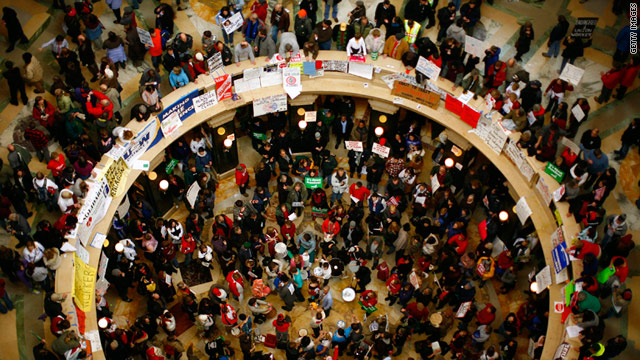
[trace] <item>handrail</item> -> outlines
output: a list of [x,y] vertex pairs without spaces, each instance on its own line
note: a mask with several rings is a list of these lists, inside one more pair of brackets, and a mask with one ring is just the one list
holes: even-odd
[[[554,216],[534,186],[526,181],[520,172],[504,153],[496,154],[483,140],[473,133],[468,133],[471,127],[445,108],[442,103],[436,110],[404,98],[402,104],[394,104],[427,117],[463,137],[485,155],[503,174],[518,197],[526,196],[532,212],[531,219],[537,231],[547,264],[552,266],[550,235],[556,228]],[[373,62],[368,55],[367,63],[381,68],[380,74],[375,73],[373,79],[369,80],[348,74],[326,72],[324,77],[313,78],[302,77],[302,94],[324,94],[356,96],[391,103],[393,98],[387,85],[381,80],[381,76],[393,72],[404,73],[404,67],[400,61],[388,58],[380,58]],[[171,139],[163,138],[154,146],[148,149],[139,159],[151,161],[163,151],[172,141],[205,121],[217,126],[216,116],[251,103],[254,99],[284,93],[282,86],[272,86],[240,94],[240,99],[236,100],[227,99],[205,111],[193,114],[182,122],[182,126],[176,130],[177,136]],[[563,340],[564,328],[560,322],[560,315],[552,311],[553,302],[561,300],[561,285],[554,284],[549,287],[550,297],[549,324],[542,358],[550,359]],[[71,300],[72,285],[75,271],[71,258],[65,254],[62,259],[62,264],[57,273],[55,284],[56,292],[69,294],[68,300],[63,303],[64,312],[71,315],[73,327],[78,328],[77,314]],[[164,96],[162,100],[164,108],[196,89],[215,90],[215,85],[211,76],[201,74],[196,83],[191,83]],[[113,200],[106,210],[106,214],[94,227],[89,238],[89,243],[96,232],[107,234],[111,226],[111,220],[122,199],[122,195]],[[258,58],[256,66],[246,60],[238,65],[225,66],[226,73],[235,74],[252,67],[263,66],[265,58]],[[91,306],[90,310],[85,313],[84,331],[98,330],[95,306]],[[321,51],[318,60],[347,60],[346,53],[337,51]],[[140,170],[129,170],[129,174],[122,180],[125,191],[118,193],[125,194],[141,172]],[[88,265],[97,269],[102,250],[87,246],[90,257]],[[460,94],[460,89],[453,90],[451,82],[440,78],[436,83],[439,87],[453,94]],[[153,117],[145,123],[131,122],[126,126],[136,133],[157,119]],[[102,171],[113,160],[104,155],[95,170]],[[561,210],[564,222],[572,229],[576,226],[575,221],[564,217]],[[103,351],[93,351],[94,359],[104,359]],[[537,173],[543,177],[547,176],[539,165],[535,167]],[[577,358],[577,352],[574,348],[569,358]],[[69,239],[70,243],[75,244],[77,239]]]

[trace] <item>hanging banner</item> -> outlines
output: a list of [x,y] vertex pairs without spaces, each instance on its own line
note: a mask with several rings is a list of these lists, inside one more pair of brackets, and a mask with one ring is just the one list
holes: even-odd
[[216,78],[214,80],[216,87],[216,93],[218,101],[221,101],[232,97],[232,80],[231,75],[227,74]]
[[[121,156],[129,166],[150,148],[154,146],[163,136],[159,130],[159,122],[157,118],[153,118],[140,132],[139,131],[132,141],[125,145],[124,144],[125,150],[121,155]],[[120,157],[116,157],[114,160],[118,159]]]
[[72,286],[72,296],[77,307],[84,312],[89,312],[95,305],[93,299],[95,282],[97,270],[94,268],[86,264],[74,253],[74,276]]
[[293,99],[297,97],[301,93],[302,89],[301,80],[301,69],[298,67],[294,67],[292,68],[284,68],[282,76],[283,76],[283,87],[286,93]]
[[158,116],[159,121],[161,122],[174,113],[176,113],[180,120],[180,121],[184,121],[190,116],[195,113],[195,111],[193,103],[193,99],[199,96],[199,90],[197,89],[191,92],[172,104],[166,107]]
[[273,95],[262,98],[254,99],[253,103],[253,107],[254,117],[260,116],[265,114],[279,112],[283,112],[287,110],[287,94],[276,94],[278,95]]
[[426,90],[420,86],[414,85],[400,81],[396,80],[394,82],[391,94],[395,96],[400,96],[414,101],[421,104],[426,105],[432,108],[437,109],[440,100],[440,96],[432,91]]

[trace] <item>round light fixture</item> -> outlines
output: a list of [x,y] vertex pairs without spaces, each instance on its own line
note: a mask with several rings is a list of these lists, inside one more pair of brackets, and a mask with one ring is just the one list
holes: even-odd
[[148,173],[148,179],[152,181],[157,179],[157,173],[154,171],[152,171]]
[[300,116],[304,116],[306,112],[307,111],[303,108],[298,108],[297,110],[297,114]]
[[222,135],[221,136],[225,134],[226,133],[226,129],[223,127],[219,127],[217,130],[218,135]]
[[159,184],[159,188],[163,191],[164,191],[168,190],[169,186],[169,182],[165,179],[163,180],[161,180]]
[[384,129],[381,127],[376,127],[374,131],[375,135],[379,137],[383,135],[384,133]]
[[445,166],[448,168],[452,168],[454,166],[455,162],[452,158],[446,158],[444,162]]
[[118,242],[115,246],[115,250],[119,253],[123,252],[124,250],[124,245],[122,243]]
[[530,291],[534,293],[537,293],[538,291],[538,285],[536,281],[533,281],[530,285]]
[[223,141],[223,145],[227,148],[231,148],[233,144],[233,141],[232,140],[227,138]]
[[107,318],[105,317],[102,318],[98,320],[98,325],[100,329],[106,329],[108,326],[109,322]]
[[103,247],[106,248],[109,246],[109,242],[108,239],[105,239],[104,244],[103,242]]
[[498,216],[500,220],[500,221],[504,222],[508,220],[509,219],[509,215],[508,212],[503,210],[504,211],[500,211],[500,214],[499,212]]
[[298,123],[299,128],[302,130],[306,129],[307,125],[308,125],[306,121],[304,120],[300,120]]
[[387,116],[385,115],[380,115],[378,121],[379,119],[379,122],[383,124],[387,122]]

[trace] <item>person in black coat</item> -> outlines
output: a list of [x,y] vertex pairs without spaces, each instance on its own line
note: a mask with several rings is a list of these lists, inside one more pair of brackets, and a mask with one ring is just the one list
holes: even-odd
[[532,109],[534,105],[541,103],[542,99],[541,83],[537,80],[531,80],[521,92],[521,105],[524,110],[528,112]]
[[584,54],[584,49],[592,45],[592,38],[587,39],[586,41],[580,38],[575,38],[570,35],[563,40],[562,44],[565,45],[565,49],[563,50],[562,55],[563,60],[559,72],[561,73],[567,63],[573,64],[578,57],[582,57]]
[[175,13],[170,4],[161,3],[153,10],[156,15],[156,28],[160,28],[161,30],[169,32],[169,34],[173,34],[174,23]]
[[342,116],[342,115],[346,115],[349,119],[353,118],[353,116],[355,112],[355,104],[353,100],[350,96],[344,96],[340,102],[338,104],[338,114]]
[[[353,126],[353,121],[346,115],[341,115],[340,121],[334,121],[333,126],[333,131],[336,136],[336,140],[335,149],[338,149],[339,145],[345,141],[349,139]],[[346,142],[344,145],[346,149]]]
[[625,158],[630,148],[634,144],[640,144],[640,118],[634,118],[630,123],[623,133],[621,137],[621,148],[617,150],[613,150],[616,155],[615,160],[619,161]]
[[166,70],[169,72],[173,71],[174,66],[175,67],[180,67],[181,63],[179,57],[171,46],[166,47],[166,52],[164,56],[163,55],[162,63]]
[[396,15],[396,9],[394,5],[390,3],[390,0],[385,0],[377,5],[374,17],[376,27],[381,28],[383,25],[387,33],[392,22],[392,20]]
[[428,0],[410,0],[407,4],[405,8],[405,17],[408,21],[410,19],[422,24],[425,20],[429,19],[429,24],[426,28],[430,28],[435,25],[435,9],[437,8],[438,0],[433,0],[433,4],[431,6]]
[[446,36],[446,32],[450,25],[454,23],[456,18],[456,6],[453,2],[449,2],[447,6],[442,8],[437,11],[437,16],[439,23],[439,29],[437,37],[437,41],[439,42]]
[[545,57],[550,58],[552,55],[554,58],[558,56],[561,42],[567,32],[570,25],[566,19],[563,15],[558,15],[558,24],[555,25],[550,34],[548,42],[547,42],[549,49],[547,52],[542,54]]
[[19,190],[24,192],[27,196],[27,201],[32,202],[35,197],[35,190],[33,186],[33,178],[28,168],[23,167],[19,167],[14,170],[14,184]]
[[344,242],[346,249],[353,245],[357,245],[363,238],[364,234],[357,222],[352,220],[349,224],[349,226],[342,226],[340,234]]
[[5,66],[7,70],[2,74],[6,78],[9,87],[10,95],[10,103],[15,106],[18,106],[18,101],[17,97],[19,91],[20,92],[22,103],[26,106],[28,102],[28,98],[26,94],[25,85],[24,79],[21,76],[19,68],[15,67],[12,61],[6,61]]
[[22,44],[28,43],[28,39],[26,37],[24,33],[21,25],[17,17],[16,11],[8,7],[3,7],[3,14],[2,21],[5,25],[8,32],[8,36],[9,46],[6,51],[8,53],[12,51],[15,47],[15,43],[19,41]]
[[361,265],[355,275],[357,280],[355,291],[356,293],[360,293],[366,290],[366,286],[371,282],[371,269],[370,269],[366,266]]

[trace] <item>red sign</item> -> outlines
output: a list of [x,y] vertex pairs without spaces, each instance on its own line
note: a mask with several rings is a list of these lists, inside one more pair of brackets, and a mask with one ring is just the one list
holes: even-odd
[[361,55],[352,55],[351,57],[350,55],[349,61],[354,62],[365,63],[366,59],[365,56]]
[[476,111],[472,108],[470,106],[464,105],[461,112],[460,116],[463,121],[468,124],[473,128],[476,128],[479,119],[481,115],[480,112]]
[[445,108],[450,111],[458,115],[461,115],[463,110],[463,106],[464,106],[462,102],[456,98],[448,94],[446,96],[445,104]]
[[232,88],[231,75],[227,74],[214,79],[216,87],[216,94],[219,102],[232,97]]

